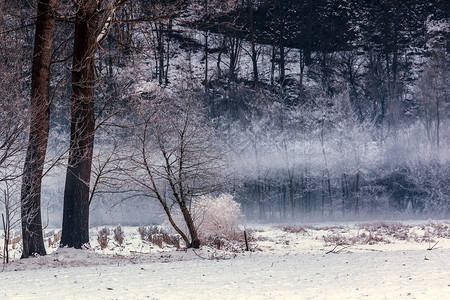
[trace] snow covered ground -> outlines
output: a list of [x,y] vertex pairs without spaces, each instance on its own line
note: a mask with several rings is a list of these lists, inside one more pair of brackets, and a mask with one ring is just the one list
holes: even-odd
[[348,224],[278,225],[248,226],[251,238],[251,252],[235,250],[244,246],[238,241],[234,251],[205,247],[201,249],[184,251],[163,245],[162,249],[147,242],[142,242],[135,226],[124,228],[125,240],[122,247],[110,240],[106,249],[100,249],[95,232],[101,228],[92,228],[92,250],[49,249],[50,255],[26,260],[16,260],[5,266],[0,274],[0,298],[6,299],[228,299],[447,299],[450,295],[450,223],[441,221],[432,223],[400,224],[394,223]]

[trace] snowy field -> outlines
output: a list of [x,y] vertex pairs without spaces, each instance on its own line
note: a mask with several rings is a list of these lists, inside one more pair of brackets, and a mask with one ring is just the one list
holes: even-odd
[[207,245],[198,250],[181,250],[163,243],[162,248],[149,242],[143,241],[136,227],[124,227],[124,240],[122,246],[115,242],[112,236],[108,236],[108,245],[102,250],[97,240],[97,232],[102,228],[91,228],[91,250],[58,249],[54,246],[48,247],[50,255],[26,260],[15,260],[4,267],[0,275],[0,299],[244,299],[450,299],[450,223],[445,221],[419,223],[313,224],[248,226],[251,252],[244,252],[242,240],[223,244],[219,250]]

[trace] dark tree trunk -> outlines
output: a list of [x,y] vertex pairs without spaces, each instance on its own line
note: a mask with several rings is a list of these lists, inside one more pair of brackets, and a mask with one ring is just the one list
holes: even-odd
[[[208,42],[209,44],[208,36],[209,38],[208,30],[205,30],[204,33],[204,39],[205,43],[204,48],[205,70],[204,77],[204,81],[205,91],[209,90],[208,89],[208,67],[209,59],[208,55],[209,47]],[[204,13],[207,18],[208,15],[208,0],[205,0],[204,3]]]
[[239,37],[230,37],[229,40],[230,59],[229,60],[229,76],[228,76],[230,81],[235,81],[237,78],[237,68],[239,59],[240,51],[241,41]]
[[325,214],[324,209],[325,211],[325,192],[324,181],[325,175],[323,172],[321,183],[322,187],[321,192],[321,210],[322,218],[324,218]]
[[163,84],[164,76],[164,46],[163,42],[164,32],[164,25],[161,23],[154,25],[156,26],[157,38],[157,47],[159,63],[158,76],[160,86],[161,85]]
[[[280,49],[279,66],[280,70],[279,71],[280,79],[279,77],[280,83],[283,87],[285,84],[285,49],[282,42],[281,40],[280,42]],[[282,40],[283,37],[280,37],[280,41],[281,39]]]
[[293,171],[289,171],[289,195],[291,207],[291,216],[293,220],[295,216],[295,204],[294,193],[294,189],[293,174],[290,173]]
[[167,38],[166,57],[166,63],[164,75],[165,75],[165,85],[167,86],[169,83],[168,75],[169,71],[170,53],[170,45],[172,37],[173,23],[172,17],[169,21],[168,27],[167,30]]
[[306,66],[310,66],[312,62],[312,55],[313,47],[312,43],[313,35],[313,28],[312,30],[314,13],[312,6],[313,1],[312,0],[308,0],[307,9],[305,12],[306,14],[306,28],[305,33],[306,37],[304,42],[304,48],[305,64]]
[[180,208],[182,212],[185,221],[188,228],[189,233],[191,237],[191,241],[189,245],[187,245],[187,248],[193,248],[198,249],[200,246],[200,241],[198,235],[197,229],[195,227],[194,222],[190,213],[184,202],[180,204]]
[[274,85],[274,81],[275,67],[276,55],[276,51],[275,46],[272,46],[271,64],[271,68],[270,79],[271,85]]
[[251,0],[249,3],[249,16],[250,32],[251,52],[251,57],[253,68],[253,81],[255,88],[258,84],[259,78],[257,61],[258,57],[256,49],[255,29],[254,27],[253,4]]
[[347,175],[344,173],[343,172],[341,179],[342,197],[342,215],[345,216],[345,205],[347,198],[348,191],[347,184]]
[[356,174],[355,188],[354,201],[354,214],[357,215],[359,214],[359,196],[360,188],[359,184],[360,178],[360,174],[359,170]]
[[94,56],[97,43],[96,30],[98,25],[97,0],[83,0],[80,5],[77,12],[75,23],[74,43],[72,73],[72,95],[70,148],[64,195],[64,204],[61,245],[77,248],[81,248],[84,244],[89,243],[89,193],[92,157],[94,140],[94,81],[95,77],[94,70]]
[[208,88],[208,61],[209,57],[208,56],[209,47],[208,46],[208,32],[205,32],[204,35],[205,44],[204,47],[204,54],[205,64],[204,83],[205,89],[207,92]]
[[225,43],[226,42],[222,41],[218,55],[217,62],[217,79],[220,80],[222,76],[222,73],[220,65],[221,65],[222,49],[226,48],[225,47]]
[[21,194],[21,213],[23,245],[22,254],[22,258],[26,258],[34,255],[45,255],[46,252],[43,239],[41,215],[41,185],[49,131],[50,108],[49,97],[50,63],[51,64],[53,33],[55,18],[54,6],[58,0],[42,0],[38,2],[32,71],[31,96],[31,119],[28,148],[25,162]]
[[299,78],[299,84],[301,91],[303,88],[304,70],[306,65],[305,56],[305,51],[302,49],[300,49],[299,52],[299,67],[300,71]]

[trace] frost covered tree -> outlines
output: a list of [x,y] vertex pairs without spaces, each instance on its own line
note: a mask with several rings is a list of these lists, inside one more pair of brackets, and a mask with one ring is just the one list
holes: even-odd
[[[215,141],[213,130],[206,119],[202,108],[192,94],[185,94],[171,97],[146,100],[139,109],[140,115],[138,126],[135,132],[136,140],[136,151],[130,158],[136,170],[128,174],[145,195],[156,199],[161,205],[171,225],[182,237],[188,248],[198,248],[201,242],[191,209],[193,202],[197,197],[215,192],[221,183],[220,173],[223,166],[219,146]],[[173,216],[177,213],[181,215],[184,224],[177,224]],[[187,232],[181,230],[185,225]]]
[[448,86],[448,83],[450,79],[450,73],[449,69],[450,65],[448,57],[442,50],[434,53],[422,73],[417,85],[418,90],[417,94],[422,121],[424,125],[429,142],[440,148],[441,132],[442,128],[447,128],[441,124],[447,122],[448,115],[445,114],[450,104],[450,90]]

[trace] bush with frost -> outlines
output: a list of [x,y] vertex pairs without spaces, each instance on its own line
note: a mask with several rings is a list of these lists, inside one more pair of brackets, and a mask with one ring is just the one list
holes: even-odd
[[[216,197],[210,195],[198,197],[190,203],[190,210],[194,220],[195,225],[203,242],[204,242],[211,237],[223,237],[227,239],[235,239],[240,236],[241,231],[239,227],[243,222],[244,218],[240,208],[240,204],[233,200],[233,196],[229,194],[221,194]],[[182,213],[174,213],[174,219],[177,224],[184,224]],[[188,228],[181,227],[186,233]]]

